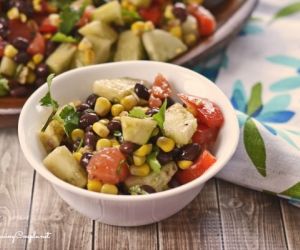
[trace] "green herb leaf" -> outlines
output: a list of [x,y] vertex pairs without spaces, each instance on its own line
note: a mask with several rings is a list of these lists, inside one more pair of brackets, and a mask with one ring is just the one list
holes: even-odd
[[153,171],[157,173],[160,172],[161,167],[162,167],[158,160],[157,161],[157,156],[158,152],[159,151],[155,150],[150,154],[148,155],[146,160],[147,162],[150,166]]
[[81,9],[78,11],[73,9],[69,6],[65,6],[67,7],[64,7],[60,14],[61,23],[60,23],[59,27],[59,31],[67,35],[71,32],[76,23],[81,17],[83,11]]
[[116,170],[117,175],[119,176],[121,173],[123,163],[125,163],[125,160],[120,160],[118,166]]
[[51,39],[51,41],[65,43],[73,43],[77,42],[77,39],[73,38],[75,37],[69,36],[68,36],[60,32],[57,32]]
[[131,21],[133,21],[142,20],[141,16],[137,13],[139,12],[133,11],[132,11],[122,8],[122,17],[126,19],[126,18],[130,20]]
[[139,118],[141,119],[149,117],[145,114],[145,112],[142,108],[138,107],[134,107],[131,111],[130,110],[128,115],[131,117]]
[[9,89],[8,80],[0,75],[0,98],[1,96],[5,96],[9,93]]
[[58,7],[60,9],[62,9],[67,6],[69,6],[76,0],[52,0],[51,3]]
[[288,5],[281,9],[273,16],[273,20],[280,18],[282,18],[296,13],[300,12],[300,2],[297,2],[293,3],[289,5]]
[[132,195],[139,195],[150,194],[144,190],[139,186],[141,185],[133,185],[135,186],[131,186],[128,191],[130,191],[128,192]]
[[116,137],[121,137],[122,135],[121,131],[116,131],[112,134]]
[[289,197],[300,199],[300,182],[297,183],[291,187],[279,194],[281,194],[287,196],[291,196]]
[[70,105],[66,105],[59,114],[59,117],[63,120],[64,126],[65,131],[68,137],[69,137],[72,131],[73,130],[78,127],[79,121],[79,115],[74,107]]
[[161,130],[163,130],[163,125],[165,118],[165,113],[167,104],[167,100],[165,100],[161,107],[160,106],[159,112],[152,116],[153,119],[157,122],[159,127],[160,127]]
[[51,87],[52,81],[54,77],[54,74],[50,74],[47,79],[48,91],[46,94],[40,101],[41,106],[43,106],[52,107],[53,111],[57,111],[59,105],[58,105],[57,101],[52,98],[51,93]]
[[250,117],[252,115],[260,109],[261,109],[262,105],[262,84],[260,83],[258,83],[254,85],[251,90],[251,94],[247,107],[247,113]]

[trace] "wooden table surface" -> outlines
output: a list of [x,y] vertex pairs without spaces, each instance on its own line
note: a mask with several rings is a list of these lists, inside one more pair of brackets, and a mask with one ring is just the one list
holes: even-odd
[[[192,203],[176,215],[159,223],[141,227],[125,228],[109,226],[90,220],[72,209],[59,197],[48,182],[33,171],[26,161],[19,147],[16,129],[1,129],[0,135],[0,249],[30,249],[34,250],[45,249],[53,249],[57,250],[68,249],[135,249],[139,250],[154,249],[252,249],[300,249],[300,210],[290,205],[284,200],[265,194],[253,191],[215,179],[210,180],[205,186],[203,190]],[[48,233],[49,238],[26,239],[25,235],[38,236],[44,236]],[[6,238],[18,234],[18,238]]]

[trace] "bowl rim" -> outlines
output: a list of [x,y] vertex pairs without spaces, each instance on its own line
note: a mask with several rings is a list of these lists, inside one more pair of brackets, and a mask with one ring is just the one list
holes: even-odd
[[90,198],[117,201],[143,201],[157,199],[162,199],[166,197],[180,194],[203,184],[219,172],[223,168],[233,155],[237,147],[239,138],[239,129],[238,120],[234,110],[229,100],[219,87],[207,78],[200,74],[184,67],[164,62],[146,61],[128,61],[124,62],[115,62],[89,66],[71,70],[59,75],[54,78],[53,84],[59,84],[60,80],[63,80],[66,76],[75,72],[79,73],[84,72],[88,69],[110,68],[119,67],[126,65],[132,65],[141,64],[147,67],[155,64],[161,66],[173,68],[176,73],[176,70],[180,70],[188,74],[194,78],[197,78],[210,84],[213,89],[221,94],[224,101],[228,103],[228,109],[226,109],[226,116],[232,119],[232,129],[231,146],[228,150],[228,153],[223,157],[222,161],[218,159],[209,170],[205,171],[201,176],[190,182],[175,188],[147,195],[118,195],[106,194],[89,191],[89,190],[77,187],[62,180],[57,177],[49,171],[39,171],[46,167],[34,157],[34,155],[26,145],[25,135],[26,131],[24,125],[25,116],[29,113],[32,108],[32,103],[47,87],[46,83],[40,87],[28,98],[21,111],[18,123],[18,136],[20,145],[25,157],[30,165],[41,175],[52,184],[67,191]]

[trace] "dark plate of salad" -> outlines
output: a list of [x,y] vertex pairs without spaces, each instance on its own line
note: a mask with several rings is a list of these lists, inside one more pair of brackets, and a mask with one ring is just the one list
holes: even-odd
[[89,0],[65,0],[57,1],[33,0],[23,1],[17,0],[11,1],[1,0],[0,5],[0,118],[0,127],[6,127],[16,125],[20,110],[26,99],[33,91],[43,84],[50,73],[59,74],[73,68],[114,61],[135,60],[144,60],[167,61],[189,67],[197,63],[211,53],[225,45],[233,35],[237,33],[252,11],[258,0],[216,0],[212,1],[192,0],[179,1],[161,0],[123,0],[119,1]]

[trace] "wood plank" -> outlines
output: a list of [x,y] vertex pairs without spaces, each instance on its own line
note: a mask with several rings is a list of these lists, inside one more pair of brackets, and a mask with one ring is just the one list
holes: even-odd
[[154,250],[158,249],[157,242],[157,228],[156,224],[149,225],[137,227],[119,227],[103,224],[99,222],[95,222],[95,234],[94,249],[109,250],[107,249],[122,250]]
[[50,234],[48,239],[34,239],[27,242],[27,249],[37,250],[38,249],[55,249],[53,250],[76,249],[88,250],[92,249],[92,237],[93,230],[92,221],[75,211],[64,202],[57,194],[50,184],[40,176],[37,174],[35,183],[29,231],[29,235],[46,235],[48,231]]
[[168,249],[172,250],[179,249],[222,249],[221,226],[218,203],[217,202],[217,195],[215,181],[213,178],[204,187],[201,193],[197,196],[195,200],[185,208],[177,214],[164,221],[159,223],[159,243],[160,249]]
[[285,231],[288,247],[291,250],[298,250],[300,247],[300,213],[299,208],[296,207],[291,205],[286,201],[288,200],[281,200],[282,216],[283,216]]
[[251,249],[251,250],[258,249],[287,249],[283,227],[283,222],[281,216],[279,201],[277,197],[254,191],[218,180],[218,188],[220,209],[222,222],[224,243],[224,249],[244,249],[242,250]]
[[[17,129],[2,129],[0,132],[0,233],[1,237],[13,235],[19,232],[19,235],[27,235],[28,221],[30,206],[32,185],[33,181],[33,170],[26,162],[19,146],[17,134]],[[15,240],[14,244],[12,244],[12,239],[0,238],[0,249],[24,249],[26,240],[21,238]]]

